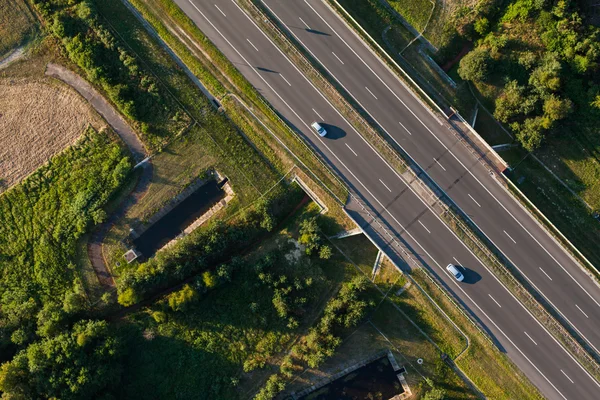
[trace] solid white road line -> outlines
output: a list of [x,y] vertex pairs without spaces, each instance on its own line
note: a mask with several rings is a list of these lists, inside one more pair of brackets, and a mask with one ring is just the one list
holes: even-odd
[[281,74],[279,74],[286,83],[290,86],[292,86],[290,82]]
[[504,229],[503,231],[510,240],[514,242],[513,243],[517,244],[516,243],[516,242]]
[[317,111],[313,108],[312,107],[313,112],[319,117],[320,121],[324,121],[324,119],[320,116],[322,115],[319,115]]
[[390,188],[380,179],[379,180],[383,185],[389,192],[392,192]]
[[377,101],[377,98],[369,88],[365,86],[365,88]]
[[566,378],[567,376],[567,378],[570,382],[574,384],[574,382],[561,368],[560,372],[561,371]]
[[527,337],[537,346],[537,344],[531,337],[527,332],[524,332]]
[[582,311],[580,312],[583,313],[584,316],[589,319],[589,316],[576,304],[575,303],[576,307],[580,310],[578,311]]
[[345,144],[352,153],[356,156],[358,156],[356,152],[346,143]]
[[468,195],[475,203],[476,204],[480,207],[482,206],[480,205],[469,193]]
[[412,134],[399,120],[399,123],[402,127],[408,134],[412,136]]
[[333,51],[332,53],[339,62],[343,65],[344,65],[344,63]]
[[300,21],[306,26],[306,28],[310,30],[311,29],[309,25],[300,17],[299,16]]
[[457,266],[461,266],[461,264],[454,256],[453,258],[457,264]]
[[418,221],[425,230],[430,234],[431,234],[431,233],[427,227],[426,227],[420,220]]
[[[452,281],[453,283],[494,326],[514,347],[529,363],[556,391],[560,396],[566,400],[566,398],[554,385],[508,336],[502,330],[487,314],[456,282]],[[600,387],[600,386],[591,376],[560,344],[533,316],[516,298],[507,288],[501,285],[525,312],[529,314],[530,318],[546,331],[549,336],[582,370],[588,377]],[[233,49],[242,59],[248,63],[243,56],[219,30],[214,25],[191,0],[187,0]],[[442,267],[412,235],[407,231],[393,215],[386,210],[389,215],[402,229],[441,270],[445,270]],[[332,154],[365,189],[377,202],[380,206],[384,206],[381,203],[366,187],[329,148],[321,139],[317,137],[321,142]],[[246,17],[267,40],[287,59],[284,53],[279,49],[243,11],[236,3],[232,0],[233,4],[237,6],[241,13],[245,15]],[[295,111],[289,105],[266,81],[255,69],[254,71],[269,87],[297,117],[300,118]],[[313,87],[317,92],[343,119],[345,119],[317,89]],[[371,147],[370,148],[385,164],[385,160]],[[368,145],[370,144],[357,132],[355,133]],[[501,282],[488,270],[488,273],[499,283]],[[475,255],[463,244],[463,247],[472,254],[473,257],[477,259]],[[455,238],[461,243],[459,238],[451,231],[446,227]],[[293,63],[288,58],[288,62],[295,67]],[[308,83],[312,85],[309,80],[305,77]],[[394,171],[392,167],[388,165],[389,168]],[[488,268],[480,262],[484,268]],[[295,69],[303,76],[297,68]],[[354,128],[347,122],[351,128]],[[308,125],[305,124],[308,130]]]
[[436,163],[445,171],[446,171],[446,170],[439,161],[435,158],[433,158]]
[[248,39],[246,39],[251,46],[258,52],[259,51],[257,47]]
[[491,295],[492,294],[488,294],[489,297],[496,303],[499,308],[503,307],[498,303],[499,302],[495,300]]
[[546,277],[552,281],[552,279],[540,266],[539,268],[546,276]]

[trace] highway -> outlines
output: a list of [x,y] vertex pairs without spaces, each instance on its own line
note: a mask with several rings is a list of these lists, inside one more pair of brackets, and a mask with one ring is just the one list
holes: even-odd
[[[554,399],[594,399],[600,386],[548,333],[445,225],[364,139],[343,118],[233,1],[175,0],[182,9],[278,111],[303,134],[393,233],[403,241],[452,289],[487,328],[501,347],[538,387],[546,397]],[[268,5],[284,22],[293,17],[298,21],[291,29],[372,115],[524,272],[543,266],[546,274],[556,274],[563,269],[539,262],[538,257],[554,256],[574,278],[553,277],[548,288],[565,289],[568,283],[582,278],[578,291],[598,292],[586,276],[579,276],[577,267],[542,230],[538,247],[530,245],[525,252],[516,248],[538,225],[525,225],[529,216],[488,176],[486,171],[462,146],[395,78],[334,14],[318,1],[267,1]],[[459,284],[445,272],[444,266],[451,262],[465,266],[466,282]],[[308,125],[315,120],[323,123],[330,133],[322,139]],[[515,248],[509,249],[493,234],[500,228]],[[338,64],[334,69],[327,54],[320,52],[329,52]],[[511,218],[500,215],[502,209],[518,217]],[[578,305],[586,307],[583,297],[575,297]],[[515,221],[521,231],[510,229]],[[380,73],[391,75],[382,80],[378,77]],[[499,226],[494,231],[487,228],[495,223]],[[357,41],[355,49],[346,41]],[[590,308],[588,316],[592,319],[595,311]],[[570,299],[565,297],[560,304],[568,304]],[[580,320],[569,314],[572,323]],[[360,61],[368,58],[371,65]],[[467,198],[472,204],[462,204]],[[591,324],[589,320],[580,330]]]
[[600,349],[600,331],[596,322],[600,320],[600,289],[579,266],[538,224],[504,188],[499,185],[465,147],[460,145],[432,116],[396,77],[335,14],[320,0],[285,1],[281,0],[264,0],[262,1],[312,54],[338,81],[430,176],[508,258],[528,280],[580,334],[594,349]]

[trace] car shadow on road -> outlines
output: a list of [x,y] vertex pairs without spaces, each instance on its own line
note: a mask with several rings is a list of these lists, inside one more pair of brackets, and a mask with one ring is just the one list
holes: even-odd
[[325,32],[320,31],[312,29],[305,29],[307,32],[312,33],[318,35],[327,36],[331,36],[331,35]]
[[334,125],[324,123],[320,123],[320,124],[327,132],[325,139],[334,140],[336,140],[342,138],[346,136],[346,131]]
[[257,66],[255,68],[258,70],[265,72],[277,74],[280,72],[276,71],[266,68]]
[[458,265],[459,270],[460,270],[464,277],[462,283],[467,284],[474,284],[478,282],[482,279],[481,275],[475,271],[462,266]]

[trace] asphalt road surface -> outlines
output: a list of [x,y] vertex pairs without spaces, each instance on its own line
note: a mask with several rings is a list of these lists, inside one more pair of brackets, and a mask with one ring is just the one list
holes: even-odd
[[[408,247],[457,294],[488,330],[498,344],[540,389],[546,397],[554,399],[595,399],[600,391],[600,385],[584,370],[495,278],[413,190],[345,120],[245,14],[232,0],[175,0],[184,11],[278,111],[301,132],[372,210],[380,222]],[[487,172],[446,129],[424,108],[339,19],[319,0],[271,1],[266,3],[271,9],[362,105],[432,177],[522,271],[592,343],[600,343],[600,332],[593,332],[593,321],[598,315],[598,289],[570,258],[490,177]],[[357,207],[349,206],[371,237],[392,253],[394,248],[379,227]],[[445,272],[447,263],[460,264],[466,276],[466,281],[460,284]],[[330,133],[321,139],[309,126],[314,121],[319,121]]]

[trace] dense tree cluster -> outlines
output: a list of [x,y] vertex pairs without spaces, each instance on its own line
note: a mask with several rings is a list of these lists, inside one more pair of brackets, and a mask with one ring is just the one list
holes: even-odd
[[102,207],[114,192],[124,181],[131,167],[129,159],[124,153],[120,145],[104,133],[98,133],[90,128],[76,145],[56,156],[20,184],[3,193],[0,199],[0,355],[8,348],[25,345],[35,339],[37,331],[43,335],[55,330],[61,312],[76,313],[84,304],[84,294],[78,279],[74,261],[76,242],[90,225],[100,222],[105,214]]
[[124,352],[117,337],[111,332],[107,323],[103,321],[79,321],[72,329],[30,344],[27,348],[22,350],[10,361],[0,366],[0,390],[3,394],[2,398],[13,399],[53,398],[60,399],[72,399],[95,398],[105,390],[118,384],[121,376],[122,367],[119,362]]
[[324,360],[332,355],[341,342],[341,340],[337,335],[341,329],[356,326],[364,315],[369,305],[367,301],[361,298],[361,293],[367,289],[368,281],[363,275],[354,278],[350,281],[343,284],[337,296],[329,301],[326,307],[323,315],[316,327],[311,329],[302,344],[294,348],[295,353],[312,368],[318,367]]
[[[577,9],[576,3],[568,0],[549,1],[543,0],[515,0],[507,7],[494,29],[490,29],[490,22],[484,15],[474,23],[474,30],[480,38],[475,49],[465,56],[460,63],[459,73],[463,79],[488,84],[504,80],[505,84],[500,95],[496,98],[494,117],[509,125],[524,148],[530,151],[539,147],[547,133],[558,129],[576,108],[580,108],[580,115],[585,115],[588,109],[593,108],[600,90],[598,75],[600,56],[600,28],[585,25]],[[529,29],[535,33],[538,43],[520,42],[520,37],[514,37],[516,31]],[[490,10],[490,17],[495,14]]]
[[[136,58],[116,36],[101,22],[93,2],[89,0],[34,0],[34,4],[47,21],[50,32],[60,39],[69,58],[83,70],[91,82],[101,87],[118,109],[126,116],[144,133],[147,144],[154,148],[162,147],[168,136],[180,131],[190,121],[188,116],[177,110],[170,97],[166,95],[154,76],[147,72],[140,64]],[[169,121],[167,125],[163,121]]]

